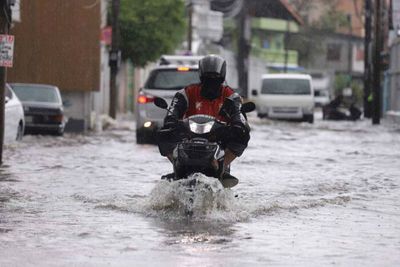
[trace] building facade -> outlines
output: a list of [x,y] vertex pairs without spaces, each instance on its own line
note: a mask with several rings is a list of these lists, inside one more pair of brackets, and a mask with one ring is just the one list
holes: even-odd
[[11,32],[16,37],[14,60],[14,67],[8,71],[8,82],[52,84],[59,87],[65,104],[65,114],[70,119],[65,130],[76,131],[84,131],[92,127],[100,115],[108,113],[109,101],[109,83],[108,50],[106,44],[102,43],[100,38],[102,29],[106,26],[106,15],[107,1],[75,0],[37,0],[33,1],[27,0],[20,0],[19,9],[22,20],[15,22]]

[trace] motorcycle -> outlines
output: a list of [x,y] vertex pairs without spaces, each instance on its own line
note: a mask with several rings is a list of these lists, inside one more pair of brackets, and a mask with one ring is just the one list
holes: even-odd
[[[218,163],[218,166],[222,166],[224,159],[224,154],[223,144],[230,132],[230,127],[224,122],[218,120],[212,116],[204,115],[194,115],[179,121],[176,129],[162,129],[158,131],[159,137],[164,136],[164,139],[175,140],[177,144],[173,151],[172,158],[173,168],[174,172],[172,176],[163,176],[170,180],[179,180],[184,179],[195,173],[201,173],[210,177],[220,178],[222,185],[227,188],[237,185],[238,179],[230,174],[230,167],[226,169],[221,178],[216,167],[215,163]],[[255,104],[250,101],[242,105],[241,109],[242,115],[255,110]],[[163,98],[156,97],[153,102],[157,107],[168,110],[168,104]],[[224,112],[224,106],[220,109]]]

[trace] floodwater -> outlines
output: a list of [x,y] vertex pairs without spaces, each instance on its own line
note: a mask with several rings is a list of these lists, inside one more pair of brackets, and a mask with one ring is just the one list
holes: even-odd
[[[231,190],[223,189],[215,180],[199,175],[195,176],[202,182],[190,194],[180,182],[169,183],[159,180],[160,175],[172,171],[169,163],[159,155],[156,147],[149,145],[136,146],[133,122],[125,122],[115,129],[96,134],[61,137],[26,136],[21,143],[7,146],[4,156],[4,166],[0,168],[0,266],[294,266],[400,266],[400,126],[372,126],[370,122],[329,122],[318,120],[313,124],[262,121],[252,117],[252,138],[245,154],[234,163],[231,173],[240,178],[240,184]],[[189,207],[194,215],[187,217]]]

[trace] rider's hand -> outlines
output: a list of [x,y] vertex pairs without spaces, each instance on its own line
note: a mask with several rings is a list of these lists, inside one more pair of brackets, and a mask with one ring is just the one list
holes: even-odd
[[242,123],[238,122],[239,123],[231,123],[230,128],[230,134],[235,137],[239,138],[243,138],[241,137],[245,136],[247,129]]
[[176,116],[167,116],[164,121],[164,128],[169,129],[176,129],[178,124],[178,120],[174,117]]

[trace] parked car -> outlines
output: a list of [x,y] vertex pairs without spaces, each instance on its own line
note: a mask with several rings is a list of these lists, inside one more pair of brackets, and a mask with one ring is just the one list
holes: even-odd
[[63,135],[66,122],[61,95],[57,86],[37,84],[11,83],[11,86],[22,103],[24,108],[25,118],[25,133],[38,134],[48,134]]
[[16,95],[8,84],[6,84],[5,91],[5,120],[4,139],[4,143],[10,143],[16,140],[21,140],[24,134],[25,121],[24,120],[24,113],[22,104]]
[[190,84],[199,83],[198,62],[202,57],[197,56],[163,56],[160,60],[160,64],[151,71],[143,88],[141,88],[138,94],[136,110],[135,114],[136,118],[136,139],[138,144],[151,143],[155,141],[155,132],[162,126],[164,117],[166,116],[166,111],[155,106],[153,102],[155,96],[164,98],[170,104],[171,101],[176,92]]
[[313,124],[314,118],[314,92],[310,75],[302,74],[266,74],[262,76],[261,88],[258,90],[252,90],[252,98],[256,104],[258,117],[267,117],[273,119],[282,119],[306,121]]

